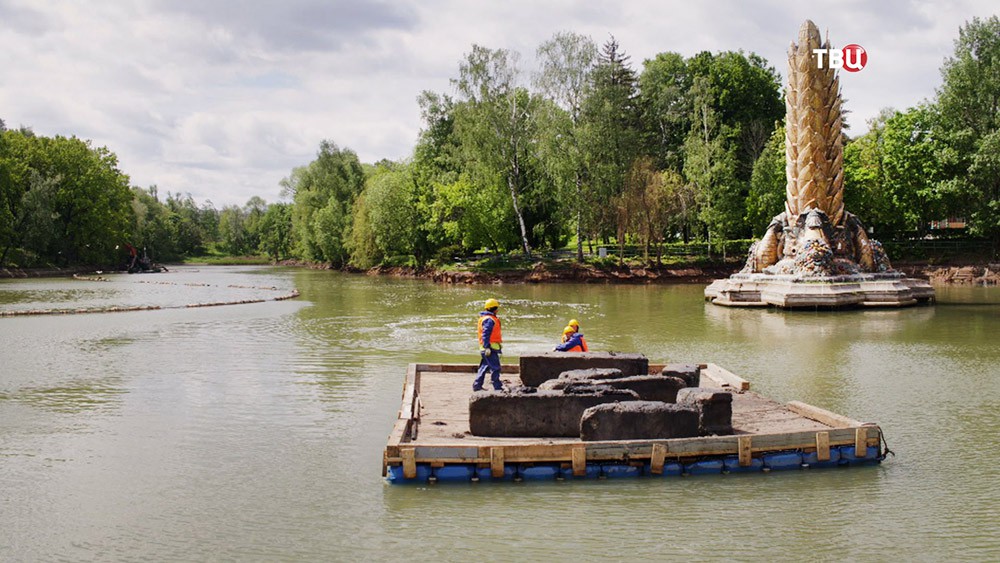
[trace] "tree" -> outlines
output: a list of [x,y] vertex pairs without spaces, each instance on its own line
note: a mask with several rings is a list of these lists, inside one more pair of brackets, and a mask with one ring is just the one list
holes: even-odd
[[742,225],[744,198],[740,195],[739,183],[736,177],[736,160],[733,149],[726,142],[728,132],[712,106],[712,93],[708,81],[698,76],[692,89],[694,104],[695,118],[685,143],[684,175],[692,185],[700,208],[699,219],[706,225],[708,241],[711,245],[713,233],[725,239],[735,233]]
[[283,192],[294,200],[292,218],[300,254],[307,259],[327,262],[338,267],[347,264],[350,256],[347,241],[350,237],[353,203],[364,187],[364,173],[356,154],[348,149],[340,149],[334,142],[322,141],[316,159],[306,166],[294,169],[289,177],[282,180]]
[[508,190],[511,204],[520,231],[522,246],[525,256],[530,258],[531,254],[527,228],[519,199],[524,186],[523,165],[532,137],[534,124],[530,104],[531,100],[526,91],[518,86],[520,71],[518,67],[519,55],[515,52],[503,49],[492,50],[475,44],[460,66],[460,77],[455,83],[465,102],[460,108],[458,126],[464,147],[471,152],[468,162],[478,162],[482,168],[477,180],[488,186],[491,180],[500,179]]
[[786,194],[786,177],[785,128],[781,126],[774,130],[762,153],[755,163],[751,177],[749,194],[747,199],[745,219],[750,226],[754,235],[762,235],[772,218],[783,211]]
[[943,84],[937,95],[940,112],[939,126],[934,134],[943,141],[943,150],[939,153],[943,168],[940,188],[944,193],[957,195],[956,200],[963,203],[954,210],[966,216],[971,233],[990,237],[995,245],[1000,242],[1000,150],[1000,17],[994,15],[986,19],[975,18],[960,29],[953,56],[947,59],[942,68]]
[[293,245],[292,205],[285,203],[275,203],[268,206],[261,219],[260,228],[260,239],[259,250],[277,262],[289,255]]
[[542,129],[542,144],[545,164],[575,218],[575,228],[578,261],[583,261],[583,225],[586,202],[583,191],[583,187],[587,173],[581,138],[583,133],[581,119],[584,101],[587,95],[597,53],[596,45],[589,37],[567,32],[557,34],[538,48],[537,55],[541,62],[541,68],[535,79],[535,84],[554,104],[543,105],[549,111],[543,111],[545,125]]
[[133,215],[133,224],[130,238],[126,242],[140,248],[146,248],[150,254],[160,260],[176,260],[183,257],[177,248],[177,235],[176,226],[178,222],[175,218],[173,212],[158,200],[158,189],[155,185],[145,189],[136,187],[132,188],[133,199],[131,204]]
[[692,79],[683,56],[677,53],[665,52],[643,62],[643,70],[639,77],[640,100],[642,109],[645,140],[648,152],[656,159],[658,166],[680,172],[683,168],[683,148],[687,133],[691,127],[691,101],[688,95],[692,85]]
[[637,101],[636,76],[628,58],[612,36],[602,47],[593,75],[593,86],[584,102],[582,113],[584,122],[583,141],[590,184],[589,196],[586,203],[593,216],[591,223],[594,236],[609,235],[614,231],[617,220],[612,202],[622,193],[628,172],[641,151],[640,136],[640,115]]

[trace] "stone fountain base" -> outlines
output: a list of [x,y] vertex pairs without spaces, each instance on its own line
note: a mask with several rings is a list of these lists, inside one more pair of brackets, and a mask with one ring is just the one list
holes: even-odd
[[705,299],[717,305],[737,307],[824,308],[874,307],[901,307],[932,302],[934,298],[934,290],[927,280],[906,277],[900,272],[878,273],[823,277],[810,277],[756,273],[737,273],[726,279],[716,280],[705,289]]

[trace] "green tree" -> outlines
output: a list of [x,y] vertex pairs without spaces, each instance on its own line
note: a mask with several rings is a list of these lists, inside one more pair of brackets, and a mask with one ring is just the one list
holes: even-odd
[[649,154],[654,156],[658,166],[680,172],[683,168],[684,155],[683,150],[687,133],[691,127],[691,102],[687,96],[693,83],[684,57],[678,53],[666,52],[644,61],[642,72],[639,77],[639,87],[646,147]]
[[627,175],[634,161],[641,154],[640,115],[637,99],[637,79],[629,58],[619,47],[613,36],[603,45],[593,72],[593,86],[584,102],[582,112],[584,124],[582,138],[586,159],[590,188],[586,202],[591,216],[592,236],[607,236],[614,233],[618,220],[613,203],[623,192]]
[[300,255],[309,260],[323,261],[339,267],[346,265],[349,259],[349,251],[347,241],[350,237],[353,203],[364,187],[364,173],[356,154],[348,149],[341,149],[329,141],[322,141],[316,160],[306,166],[294,169],[289,177],[282,180],[283,193],[292,197],[294,203],[292,219]]
[[173,212],[158,200],[158,189],[155,185],[145,189],[132,187],[132,206],[133,224],[129,240],[124,241],[138,248],[146,248],[149,254],[157,259],[163,261],[178,260],[183,257],[177,248],[177,237],[176,226],[178,222],[175,218]]
[[596,60],[597,50],[592,38],[563,31],[538,47],[537,54],[541,68],[535,79],[535,85],[554,103],[542,105],[541,148],[543,162],[560,193],[567,209],[571,211],[575,219],[575,229],[578,262],[583,260],[584,213],[587,207],[584,191],[584,183],[587,176],[586,162],[582,144],[582,118],[583,104],[591,84],[591,76]]
[[943,148],[939,154],[943,168],[940,190],[960,203],[954,211],[965,215],[971,233],[990,237],[995,245],[1000,242],[1000,140],[1000,17],[994,15],[986,19],[975,18],[960,29],[953,56],[947,58],[942,68],[943,85],[938,92],[940,115],[939,127],[935,133],[943,142]]
[[706,225],[708,242],[712,243],[713,235],[724,240],[738,233],[743,224],[744,201],[736,175],[737,161],[732,147],[727,143],[728,131],[720,121],[712,103],[713,94],[708,81],[700,76],[693,87],[695,118],[685,143],[684,175],[692,185],[699,205],[699,219]]
[[196,256],[204,254],[207,240],[204,224],[202,220],[202,212],[190,194],[170,193],[168,190],[165,205],[170,212],[169,216],[173,224],[171,230],[174,236],[174,247],[179,256],[184,257]]
[[293,245],[292,205],[284,203],[275,203],[268,206],[262,217],[259,230],[260,236],[259,250],[277,262],[289,256]]
[[535,124],[532,113],[532,98],[518,84],[520,78],[519,55],[513,51],[502,49],[493,50],[474,44],[473,48],[460,65],[459,78],[454,82],[465,103],[458,107],[456,125],[464,148],[467,152],[466,163],[476,164],[475,179],[485,187],[498,184],[506,187],[520,234],[522,248],[526,257],[531,257],[531,248],[520,198],[524,189],[524,167],[533,137]]
[[246,253],[249,246],[247,236],[244,212],[239,206],[226,206],[221,210],[219,223],[220,241],[221,247],[223,251],[231,255],[241,255]]
[[762,235],[773,217],[783,212],[786,195],[786,177],[785,128],[781,126],[774,130],[762,153],[754,164],[747,201],[745,218],[754,235]]

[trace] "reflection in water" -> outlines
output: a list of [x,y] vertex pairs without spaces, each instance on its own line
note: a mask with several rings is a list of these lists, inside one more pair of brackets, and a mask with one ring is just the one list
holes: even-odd
[[[729,309],[705,304],[700,285],[653,286],[553,285],[455,286],[309,270],[251,267],[172,270],[177,282],[229,285],[296,287],[301,299],[235,307],[109,315],[0,319],[0,522],[0,560],[112,559],[117,560],[383,560],[389,552],[420,560],[452,560],[456,553],[495,553],[511,559],[597,559],[620,556],[679,559],[803,558],[855,560],[887,552],[899,559],[941,559],[959,552],[976,561],[1000,559],[1000,546],[991,531],[1000,515],[1000,489],[991,452],[1000,447],[1000,349],[994,344],[1000,324],[997,308],[975,304],[1000,302],[1000,290],[938,288],[941,306],[891,311],[793,312]],[[568,319],[576,317],[594,350],[644,351],[655,362],[715,362],[750,379],[755,388],[783,400],[797,399],[882,425],[897,456],[880,467],[677,479],[419,487],[386,486],[379,475],[382,449],[398,409],[403,376],[408,362],[476,362],[475,321],[482,302],[489,297],[500,298],[507,366],[521,355],[552,349]],[[184,304],[191,298],[186,288],[132,283],[125,278],[109,285],[115,296],[86,295],[84,305],[103,300]],[[0,282],[0,305],[33,308],[65,281]],[[856,542],[857,530],[876,530]]]

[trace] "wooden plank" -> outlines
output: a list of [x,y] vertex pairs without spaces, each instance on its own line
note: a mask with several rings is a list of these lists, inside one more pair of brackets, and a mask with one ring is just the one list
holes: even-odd
[[665,459],[667,451],[667,445],[658,443],[652,445],[651,457],[650,462],[651,473],[659,475],[662,474]]
[[404,478],[409,479],[415,478],[417,474],[414,448],[401,448],[400,453],[402,458],[403,472]]
[[744,467],[750,466],[752,457],[752,436],[748,435],[738,437],[738,460],[739,466]]
[[750,382],[715,364],[708,363],[702,371],[702,375],[707,377],[717,383],[722,387],[731,387],[738,391],[746,391],[750,389]]
[[816,445],[817,461],[830,461],[830,441],[828,432],[816,432]]
[[403,443],[404,438],[409,438],[410,434],[410,427],[411,421],[406,419],[397,419],[397,420],[389,437],[388,442],[388,446],[397,446]]
[[867,454],[868,431],[868,427],[860,427],[856,429],[855,448],[855,455],[858,457],[863,457]]
[[577,446],[572,449],[572,467],[574,476],[582,476],[586,475],[586,464],[587,458],[585,446]]
[[861,422],[849,418],[818,407],[797,401],[791,401],[786,405],[788,409],[802,416],[834,428],[848,428],[862,426]]
[[[435,458],[420,458],[421,463],[439,459],[449,462],[489,462],[492,456],[490,451],[502,447],[504,451],[515,453],[516,457],[505,455],[505,460],[513,463],[556,461],[566,461],[578,456],[590,461],[619,461],[629,459],[651,459],[653,445],[664,444],[672,457],[691,457],[715,455],[733,455],[739,453],[739,436],[711,436],[706,437],[648,441],[592,442],[573,442],[527,445],[488,446],[479,448],[479,459],[471,459],[471,450],[474,446],[468,443],[438,444],[433,445]],[[816,431],[802,431],[790,433],[752,435],[752,445],[750,449],[753,453],[799,449],[813,449],[816,445]],[[833,429],[828,432],[830,446],[856,445],[857,435],[856,429]],[[877,432],[877,427],[861,427],[867,437],[869,432]],[[877,444],[877,434],[867,439],[869,445]],[[389,453],[390,463],[398,460]]]
[[413,408],[417,392],[416,385],[418,372],[416,368],[417,364],[410,364],[408,367],[406,382],[404,389],[401,409],[399,414],[399,418],[404,419],[413,419]]
[[[463,374],[470,373],[475,373],[478,369],[478,364],[427,364],[419,363],[414,365],[417,371],[428,372],[437,372]],[[519,365],[514,364],[502,365],[502,372],[508,374],[519,374]]]
[[416,458],[421,461],[433,460],[434,461],[448,461],[456,463],[470,463],[476,462],[484,458],[480,454],[479,448],[474,446],[456,447],[415,446]]
[[[713,437],[714,443],[703,438],[679,439],[653,442],[611,443],[586,443],[551,444],[548,454],[543,451],[544,446],[533,446],[529,455],[516,460],[505,456],[505,462],[517,463],[544,462],[571,462],[574,455],[585,461],[618,461],[651,460],[653,447],[659,444],[666,446],[670,457],[685,458],[706,456],[739,455],[738,436]],[[751,453],[777,452],[792,449],[813,450],[816,446],[816,431],[773,435],[753,435]],[[477,463],[485,465],[491,463],[491,450],[502,447],[479,447],[479,457],[473,457],[469,444],[433,445],[433,454],[439,457],[417,457],[421,463]],[[827,432],[830,446],[856,445],[857,429],[838,429]],[[403,461],[398,451],[406,448],[386,447],[386,462],[390,465],[400,465]],[[877,427],[862,427],[868,446],[878,446]],[[519,446],[502,446],[505,451]]]
[[504,447],[494,447],[490,449],[490,464],[492,477],[497,478],[502,478],[504,475]]

